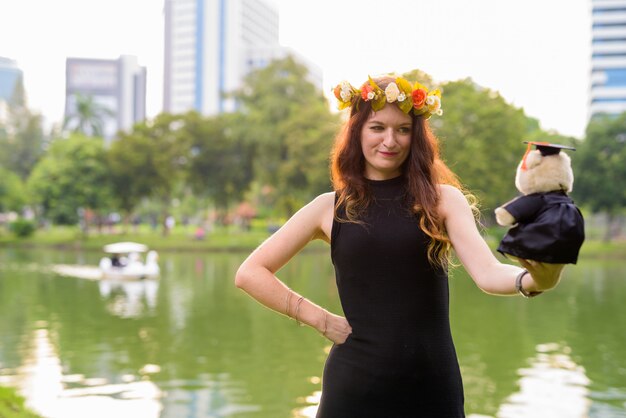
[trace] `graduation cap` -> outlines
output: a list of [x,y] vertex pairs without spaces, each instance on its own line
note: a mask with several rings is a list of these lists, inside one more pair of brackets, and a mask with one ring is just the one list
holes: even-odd
[[534,145],[541,154],[543,156],[555,155],[559,153],[562,149],[575,151],[576,149],[573,147],[565,145],[548,143],[549,142],[529,141],[524,141],[525,144],[528,144],[527,149],[522,160],[522,170],[526,170],[526,158],[528,154],[532,149]]
[[527,153],[533,145],[539,150],[542,156],[553,155],[558,154],[560,151],[562,149],[575,151],[576,149],[573,147],[565,145],[548,143],[547,142],[527,141],[523,142],[528,145]]

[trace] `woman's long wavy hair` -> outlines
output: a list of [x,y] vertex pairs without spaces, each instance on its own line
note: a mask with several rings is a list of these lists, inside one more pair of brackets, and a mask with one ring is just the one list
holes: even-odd
[[[431,131],[426,120],[421,116],[416,116],[410,111],[412,122],[410,151],[401,169],[407,181],[407,195],[413,212],[419,215],[419,226],[424,233],[431,238],[427,251],[428,258],[431,265],[445,267],[449,262],[451,243],[446,233],[444,223],[436,210],[440,199],[438,185],[447,184],[463,189],[457,177],[440,158],[438,140]],[[361,146],[361,132],[372,111],[371,104],[357,97],[351,107],[350,117],[343,129],[336,138],[331,157],[331,171],[333,187],[338,194],[336,208],[344,205],[346,219],[337,218],[341,222],[361,223],[360,218],[362,211],[368,207],[372,199],[365,176],[365,160]],[[383,77],[374,80],[383,91],[395,78]],[[474,198],[466,193],[472,199]]]

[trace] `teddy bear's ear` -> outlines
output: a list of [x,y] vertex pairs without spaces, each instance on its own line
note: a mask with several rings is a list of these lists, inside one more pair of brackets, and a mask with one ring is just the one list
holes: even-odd
[[539,150],[534,150],[529,153],[526,157],[526,165],[527,169],[531,169],[537,166],[541,163],[542,159],[543,158]]

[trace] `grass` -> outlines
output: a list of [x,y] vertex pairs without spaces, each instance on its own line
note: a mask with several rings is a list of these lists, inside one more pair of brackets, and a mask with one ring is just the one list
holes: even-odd
[[[120,241],[134,241],[143,243],[158,251],[178,251],[182,252],[203,251],[207,252],[228,251],[251,251],[271,235],[270,229],[272,225],[265,220],[255,220],[248,231],[236,226],[225,226],[217,227],[207,233],[203,240],[194,239],[194,226],[177,225],[167,236],[163,235],[161,228],[154,229],[147,225],[141,225],[137,228],[130,227],[126,230],[119,226],[99,232],[95,230],[86,235],[82,233],[77,226],[55,226],[37,230],[33,236],[26,238],[17,238],[7,230],[0,229],[0,246],[32,248],[78,249],[92,251],[100,251],[104,245]],[[580,259],[626,259],[626,241],[618,240],[611,242],[604,242],[599,238],[599,234],[588,234],[588,238],[583,245],[580,255]],[[494,251],[506,229],[498,227],[492,227],[483,231],[487,242]],[[308,245],[307,249],[323,249],[328,247],[320,240]]]
[[25,401],[23,397],[17,394],[16,389],[5,387],[0,387],[0,417],[5,418],[42,418],[24,406]]
[[[120,241],[133,241],[143,243],[158,251],[251,251],[271,235],[270,228],[273,226],[266,221],[255,221],[249,230],[244,230],[237,226],[223,226],[217,227],[207,233],[204,239],[200,240],[194,238],[195,226],[177,225],[167,236],[163,235],[162,228],[153,229],[148,225],[141,225],[137,228],[117,226],[111,229],[105,228],[100,232],[93,230],[86,235],[81,232],[77,226],[56,226],[39,229],[30,238],[17,238],[7,231],[0,231],[0,246],[12,246],[16,247],[74,249],[100,251],[104,245]],[[322,248],[324,243],[313,243],[312,248]]]

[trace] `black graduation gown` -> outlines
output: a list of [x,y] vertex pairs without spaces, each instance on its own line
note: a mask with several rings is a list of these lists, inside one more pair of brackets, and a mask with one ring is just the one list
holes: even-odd
[[497,251],[503,254],[542,262],[558,264],[576,264],[580,248],[584,240],[584,220],[580,211],[569,197],[562,191],[543,193],[537,193],[521,196],[502,206],[516,219],[517,224],[508,231],[501,241]]

